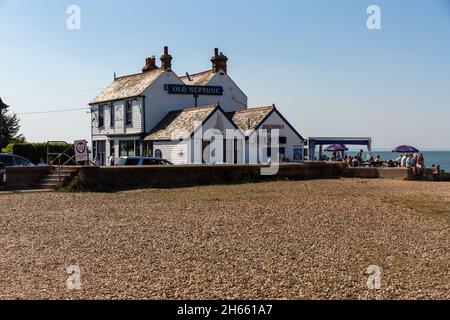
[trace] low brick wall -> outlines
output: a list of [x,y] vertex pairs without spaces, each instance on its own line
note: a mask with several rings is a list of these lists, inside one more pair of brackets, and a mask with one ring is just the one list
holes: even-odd
[[[418,180],[412,175],[412,170],[405,168],[365,168],[361,167],[355,168],[348,167],[343,169],[343,178],[364,178],[369,179],[380,178],[389,179],[412,180]],[[419,180],[432,181],[433,177],[431,169],[425,169],[425,173]]]
[[19,190],[30,189],[34,188],[37,183],[47,174],[51,171],[51,167],[39,167],[8,167],[6,170],[7,179],[6,182],[6,190]]
[[201,185],[222,184],[277,180],[281,179],[298,180],[321,179],[339,179],[342,175],[342,167],[336,164],[316,163],[306,163],[304,164],[287,164],[281,165],[278,174],[270,176],[265,176],[261,175],[261,170],[262,166],[256,165],[216,165],[212,166],[202,165],[179,166],[125,167],[85,167],[81,168],[79,175],[73,180],[69,188],[75,190],[114,191],[141,188],[162,188],[183,187]]
[[441,173],[433,175],[433,179],[434,181],[438,181],[449,182],[450,180],[450,173],[445,172],[441,172]]

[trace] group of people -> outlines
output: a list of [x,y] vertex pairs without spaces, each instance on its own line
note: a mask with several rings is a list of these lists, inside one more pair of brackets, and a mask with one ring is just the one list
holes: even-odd
[[382,166],[384,162],[379,154],[375,158],[370,154],[368,154],[367,158],[368,159],[364,160],[364,153],[362,149],[354,156],[349,156],[348,154],[339,152],[333,152],[330,158],[325,156],[320,159],[323,161],[335,161],[344,163],[351,167],[357,167],[364,164],[364,165],[377,166]]
[[424,157],[422,153],[414,153],[416,154],[408,153],[410,154],[405,154],[394,160],[394,163],[398,164],[400,167],[407,168],[411,168],[415,176],[419,176],[422,175],[425,167],[425,161]]
[[397,167],[410,168],[415,176],[423,175],[425,166],[425,161],[424,157],[422,153],[410,153],[404,154],[397,158],[393,160],[383,161],[380,155],[376,155],[375,159],[369,152],[366,159],[364,159],[364,153],[362,149],[354,156],[349,156],[348,154],[339,152],[335,152],[329,157],[322,157],[321,160],[326,161],[334,161],[341,162],[346,164],[350,167],[357,167],[363,165],[365,166],[378,167],[384,166],[389,167]]

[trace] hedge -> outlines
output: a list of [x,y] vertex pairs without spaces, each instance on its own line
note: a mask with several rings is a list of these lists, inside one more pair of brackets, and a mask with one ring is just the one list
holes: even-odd
[[[36,164],[40,162],[41,158],[45,163],[47,160],[47,143],[11,143],[4,149],[5,153],[15,154],[26,158]],[[49,149],[50,153],[61,153],[73,145],[65,143],[51,143]],[[74,150],[72,149],[67,152],[71,157],[74,153]],[[62,163],[69,159],[65,156],[61,159]],[[53,159],[57,156],[52,156]]]

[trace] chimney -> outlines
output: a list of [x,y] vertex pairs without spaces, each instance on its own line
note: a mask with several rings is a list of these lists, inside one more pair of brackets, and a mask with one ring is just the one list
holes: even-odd
[[143,66],[142,72],[146,72],[154,70],[158,68],[156,65],[156,60],[155,56],[151,56],[153,57],[146,58],[146,62],[144,68]]
[[164,53],[161,57],[162,67],[164,70],[171,70],[172,64],[172,59],[173,59],[171,55],[169,54],[169,50],[167,46],[165,46],[164,49]]
[[221,51],[219,54],[219,50],[220,49],[216,48],[214,50],[214,55],[211,60],[213,72],[217,73],[218,72],[221,70],[223,70],[226,74],[227,72],[227,63],[228,59]]

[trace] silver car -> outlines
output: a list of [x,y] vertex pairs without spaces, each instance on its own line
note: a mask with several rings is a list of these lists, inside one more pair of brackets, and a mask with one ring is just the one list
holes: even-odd
[[118,167],[119,166],[156,166],[169,165],[173,165],[171,162],[165,159],[156,158],[148,157],[120,157],[117,162]]

